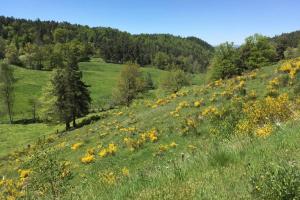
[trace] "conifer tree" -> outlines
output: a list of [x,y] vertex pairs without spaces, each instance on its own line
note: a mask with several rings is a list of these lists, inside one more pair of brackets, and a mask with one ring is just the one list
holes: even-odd
[[[88,114],[91,101],[90,93],[88,89],[89,86],[85,84],[82,80],[82,74],[78,66],[78,60],[76,54],[76,49],[72,48],[72,46],[67,46],[67,56],[65,62],[60,68],[54,71],[54,75],[51,81],[50,94],[55,97],[50,100],[48,105],[43,104],[49,108],[53,107],[52,110],[55,110],[56,116],[50,117],[53,119],[57,119],[62,122],[64,122],[66,126],[66,130],[70,130],[70,123],[73,122],[73,127],[76,127],[76,120],[78,117],[82,117]],[[44,108],[44,112],[49,112],[51,109]],[[49,95],[49,91],[43,95]]]

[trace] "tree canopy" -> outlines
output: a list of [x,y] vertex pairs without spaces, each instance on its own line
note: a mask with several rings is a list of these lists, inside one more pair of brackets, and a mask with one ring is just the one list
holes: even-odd
[[[12,64],[24,65],[34,69],[52,69],[56,65],[52,63],[57,61],[57,52],[63,50],[65,44],[71,43],[80,49],[79,53],[80,61],[88,60],[89,57],[96,56],[103,58],[106,62],[119,63],[133,62],[142,66],[159,64],[159,68],[163,69],[178,68],[190,72],[198,72],[205,71],[208,65],[213,49],[213,47],[201,39],[193,37],[184,38],[167,34],[146,34],[134,35],[111,28],[95,27],[93,28],[86,26],[72,24],[65,22],[58,23],[53,21],[27,20],[0,16],[0,44],[5,44],[7,55]],[[157,60],[160,54],[166,55],[169,59],[163,63]],[[3,47],[0,47],[0,58],[3,57]]]

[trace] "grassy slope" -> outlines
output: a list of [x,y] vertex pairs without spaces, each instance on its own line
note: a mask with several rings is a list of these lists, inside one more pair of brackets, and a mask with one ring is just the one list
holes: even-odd
[[[199,131],[200,135],[190,135],[182,137],[180,127],[184,123],[186,118],[204,109],[190,106],[181,110],[180,117],[175,118],[169,115],[170,111],[174,111],[180,102],[187,101],[191,106],[195,100],[205,98],[206,107],[213,103],[208,100],[217,90],[209,89],[206,93],[201,92],[202,86],[194,86],[182,90],[187,92],[186,96],[178,97],[166,105],[153,108],[146,106],[149,102],[153,105],[154,101],[150,99],[136,100],[130,108],[122,108],[104,113],[104,119],[96,123],[71,132],[64,137],[55,139],[55,143],[49,146],[61,145],[57,153],[58,157],[71,161],[72,169],[75,175],[73,183],[75,187],[74,191],[79,199],[128,199],[251,199],[249,182],[251,175],[257,172],[267,163],[276,163],[300,160],[300,148],[299,144],[300,136],[298,132],[300,128],[298,121],[288,123],[282,126],[271,136],[265,139],[261,139],[249,137],[233,137],[228,140],[212,135],[202,126]],[[123,137],[128,136],[136,137],[135,134],[148,131],[153,128],[157,128],[159,135],[158,143],[147,142],[141,149],[131,152],[123,143]],[[106,146],[110,143],[116,143],[118,147],[117,156],[102,158],[97,155],[94,163],[87,165],[80,163],[80,158],[85,155],[87,150],[99,146]],[[255,89],[261,98],[265,93],[266,83],[273,77],[276,66],[271,66],[259,71],[256,79],[246,81],[247,89]],[[116,185],[109,185],[102,181],[103,173],[113,172],[118,177]],[[162,156],[154,156],[159,150],[160,145],[169,144],[174,141],[179,145],[175,148],[167,150]],[[130,178],[125,178],[119,173],[124,166],[130,169]],[[120,127],[134,127],[138,130],[131,134],[120,131]],[[70,148],[73,143],[81,142],[85,144],[75,151]],[[1,168],[0,172],[5,173],[11,172],[11,166],[7,165]],[[224,99],[218,98],[216,104],[226,103]],[[193,145],[197,148],[193,151],[188,145]],[[17,169],[16,163],[11,164]],[[121,110],[123,115],[117,115]]]
[[[15,71],[15,75],[17,82],[15,86],[15,104],[14,106],[15,120],[27,118],[31,118],[31,108],[28,102],[30,98],[39,98],[41,95],[43,86],[46,84],[50,76],[50,72],[44,71],[31,70],[18,67],[14,67]],[[79,64],[80,68],[83,72],[83,78],[87,84],[91,85],[90,89],[93,101],[95,104],[104,99],[109,99],[111,96],[112,90],[116,85],[119,73],[123,65],[113,64],[103,62],[100,60],[95,59],[90,62],[84,62]],[[154,82],[158,85],[158,81],[165,72],[161,70],[150,68],[142,68],[142,72],[149,72],[153,77]],[[7,120],[5,116],[0,116],[0,120]]]
[[[99,59],[95,59],[90,62],[84,62],[79,64],[80,68],[83,72],[83,78],[85,82],[91,86],[90,88],[93,104],[99,104],[106,103],[111,97],[112,90],[116,85],[118,77],[123,65],[106,63]],[[48,82],[51,72],[31,70],[18,67],[14,67],[17,81],[15,88],[15,103],[14,107],[15,117],[14,115],[15,120],[22,119],[27,119],[32,117],[31,112],[31,108],[28,102],[31,97],[36,99],[40,97],[42,92],[42,87]],[[60,126],[48,126],[44,124],[33,124],[25,126],[19,125],[1,125],[1,122],[7,122],[7,116],[3,114],[0,118],[0,157],[17,148],[21,148],[40,137],[52,133],[61,128]],[[142,72],[149,72],[152,76],[154,83],[158,86],[161,77],[168,72],[148,67],[146,68],[142,68]],[[193,75],[193,84],[201,84],[203,80],[204,75]]]

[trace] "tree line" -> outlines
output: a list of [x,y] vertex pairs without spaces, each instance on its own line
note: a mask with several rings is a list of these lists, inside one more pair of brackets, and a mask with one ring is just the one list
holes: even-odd
[[80,49],[78,57],[81,62],[87,60],[92,56],[102,57],[106,62],[119,63],[133,62],[142,66],[149,65],[154,65],[166,70],[180,69],[192,73],[205,71],[208,65],[213,51],[213,47],[201,39],[193,37],[184,38],[167,34],[146,34],[134,35],[111,28],[95,27],[93,28],[85,26],[63,22],[18,19],[10,17],[0,16],[0,59],[5,58],[12,64],[40,70],[51,70],[55,68],[55,65],[57,53],[63,51],[65,44],[71,44]]
[[283,58],[278,49],[278,45],[269,38],[258,34],[254,35],[246,38],[245,41],[241,46],[237,47],[232,43],[227,42],[220,45],[216,47],[213,57],[211,61],[209,73],[212,80],[220,79],[229,78],[235,75],[239,75],[244,72],[272,64],[282,59],[288,59],[293,57],[300,56],[300,47],[293,49],[291,54],[288,46],[283,53]]

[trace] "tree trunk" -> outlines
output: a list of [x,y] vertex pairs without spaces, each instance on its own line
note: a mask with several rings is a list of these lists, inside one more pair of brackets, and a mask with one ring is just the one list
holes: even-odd
[[74,116],[73,119],[73,127],[76,128],[77,126],[76,122],[76,118]]
[[34,104],[33,109],[33,121],[36,122],[36,106]]
[[68,121],[65,123],[66,127],[66,131],[70,130],[70,122]]
[[9,116],[10,124],[14,123],[13,122],[12,114],[10,109],[9,107],[9,111],[7,112],[9,112]]
[[11,103],[10,105],[11,102],[9,101],[11,101],[9,97],[10,96],[9,91],[6,91],[6,101],[5,99],[7,108],[9,118],[9,122],[12,124],[13,123],[12,112]]

